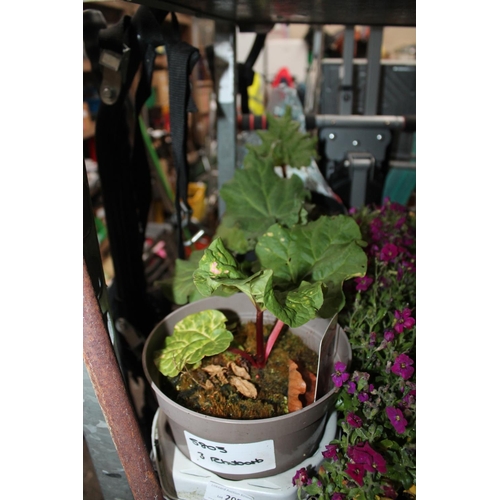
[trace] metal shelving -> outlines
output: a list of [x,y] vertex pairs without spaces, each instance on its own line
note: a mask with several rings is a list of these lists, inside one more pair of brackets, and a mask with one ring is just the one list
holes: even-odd
[[134,0],[134,3],[180,12],[237,24],[240,28],[255,31],[255,26],[279,23],[330,24],[352,24],[378,26],[416,26],[416,0],[401,1],[393,0],[267,0],[256,2],[252,0],[179,0],[175,1],[149,0]]
[[[173,1],[151,0],[135,0],[131,2],[115,2],[119,4],[135,4],[215,20],[215,50],[218,58],[227,64],[217,65],[215,79],[218,99],[223,115],[219,117],[217,135],[224,138],[219,147],[219,182],[219,186],[233,175],[236,153],[236,135],[237,123],[236,110],[235,43],[236,26],[242,31],[267,32],[275,23],[330,24],[354,25],[412,27],[416,25],[416,0],[401,1],[395,0],[264,0],[257,2],[253,0],[183,0]],[[89,341],[101,341],[106,348],[111,347],[109,339],[103,342],[108,328],[106,321],[106,312],[100,303],[103,284],[102,278],[84,258],[83,270],[85,279],[84,294],[84,337]],[[121,440],[135,424],[128,422],[128,429],[116,428],[110,430],[129,483],[139,476],[146,478],[142,485],[134,484],[131,489],[136,500],[149,500],[157,495],[160,487],[148,465],[144,470],[134,464],[133,454],[130,449],[139,442],[138,432],[134,433],[135,441]],[[112,426],[115,409],[105,408],[106,420]],[[138,446],[137,461],[148,461],[143,448]],[[95,383],[101,392],[106,390],[106,383],[100,385],[96,377]],[[127,403],[119,402],[117,411],[121,412]],[[118,372],[115,384],[120,386]],[[87,250],[87,255],[92,255],[92,251]],[[97,253],[93,244],[93,253]]]

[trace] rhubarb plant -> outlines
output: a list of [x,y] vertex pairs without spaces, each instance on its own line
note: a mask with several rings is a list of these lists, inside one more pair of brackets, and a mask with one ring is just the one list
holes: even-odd
[[[178,299],[175,303],[183,304],[202,296],[219,295],[226,296],[239,292],[245,293],[256,307],[257,349],[254,364],[261,367],[265,365],[268,356],[283,326],[298,327],[317,317],[331,318],[340,311],[345,302],[342,287],[345,280],[365,276],[367,260],[359,227],[351,217],[341,215],[312,218],[308,209],[309,194],[298,175],[280,176],[274,171],[288,164],[296,168],[301,165],[307,166],[315,156],[315,140],[300,132],[288,113],[282,118],[269,117],[271,130],[259,132],[263,144],[249,147],[242,169],[236,170],[233,178],[221,187],[220,194],[226,204],[226,211],[218,227],[213,241],[202,255],[198,254],[188,261],[177,261],[174,276],[162,284],[165,290],[170,290],[169,296]],[[263,314],[268,309],[278,320],[265,345],[263,330]]]

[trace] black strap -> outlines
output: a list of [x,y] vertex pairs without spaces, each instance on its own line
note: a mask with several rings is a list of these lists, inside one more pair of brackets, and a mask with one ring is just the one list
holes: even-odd
[[173,31],[167,39],[166,48],[168,61],[169,81],[169,95],[171,127],[172,148],[174,164],[176,171],[176,198],[175,202],[176,210],[178,237],[178,258],[185,259],[185,253],[183,241],[183,229],[189,222],[192,211],[188,202],[188,193],[189,173],[186,158],[187,120],[187,111],[197,111],[191,95],[189,77],[200,56],[198,49],[181,40],[179,27],[176,15],[171,12]]
[[[107,71],[103,65],[101,81],[101,98],[106,91],[107,103],[102,97],[96,121],[96,151],[109,239],[115,274],[114,281],[117,315],[126,318],[142,335],[147,335],[158,321],[150,306],[142,257],[146,226],[151,200],[151,185],[150,170],[138,123],[138,116],[144,103],[150,95],[154,53],[155,47],[162,44],[161,22],[168,12],[156,11],[140,6],[132,18],[125,16],[116,24],[108,28],[100,30],[98,34],[101,62],[104,56],[110,56],[113,62],[122,59],[117,71]],[[141,76],[134,100],[128,98],[132,82],[142,63]]]

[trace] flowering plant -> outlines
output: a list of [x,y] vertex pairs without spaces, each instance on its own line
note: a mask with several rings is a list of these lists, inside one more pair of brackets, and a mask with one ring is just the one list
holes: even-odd
[[339,315],[339,320],[350,340],[353,352],[351,367],[337,362],[332,378],[337,392],[337,407],[340,432],[322,452],[325,459],[317,470],[299,469],[293,479],[293,484],[297,486],[299,499],[312,497],[321,500],[400,498],[404,491],[416,484],[416,376],[415,372],[416,334],[415,324],[416,302],[415,246],[416,224],[415,215],[399,204],[384,200],[382,207],[365,207],[350,212],[359,225],[364,239],[367,243],[368,270],[365,276],[345,285],[346,306]]

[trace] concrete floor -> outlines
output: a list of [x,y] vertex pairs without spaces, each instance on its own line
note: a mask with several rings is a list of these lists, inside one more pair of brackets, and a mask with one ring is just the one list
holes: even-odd
[[83,500],[104,500],[91,458],[89,452],[85,439],[84,437],[83,440]]

